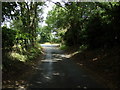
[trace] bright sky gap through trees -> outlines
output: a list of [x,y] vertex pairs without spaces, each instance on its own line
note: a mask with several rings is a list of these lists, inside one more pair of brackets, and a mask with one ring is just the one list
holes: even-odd
[[[42,15],[44,19],[43,18],[43,22],[39,23],[39,25],[44,26],[46,25],[45,21],[47,16],[48,11],[52,10],[52,8],[54,4],[51,2],[47,2],[49,1],[45,2],[46,6],[43,6],[43,14]],[[8,18],[6,21],[2,23],[2,26],[7,25],[7,27],[10,27],[10,22]],[[19,7],[18,6],[18,8],[19,8]]]
[[[46,5],[48,6],[44,6],[43,13],[43,15],[42,15],[44,19],[42,20],[44,20],[41,24],[40,22],[39,25],[44,26],[47,24],[44,22],[46,18],[47,16],[48,11],[52,10],[52,8],[54,4],[52,3],[56,2],[60,2],[62,6],[63,4],[63,2],[119,2],[120,0],[0,0],[2,2],[46,2]],[[3,21],[2,26],[6,24],[8,28],[9,26],[10,28],[10,24],[9,20],[4,22]]]

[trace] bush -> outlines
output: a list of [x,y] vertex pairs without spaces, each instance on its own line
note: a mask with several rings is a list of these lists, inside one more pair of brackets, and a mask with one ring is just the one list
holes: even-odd
[[67,47],[69,46],[64,45],[60,46],[61,51],[62,50],[65,50],[69,48]]
[[2,49],[6,51],[10,51],[11,50],[13,46],[15,41],[16,31],[5,27],[2,27]]
[[86,45],[81,45],[79,48],[80,53],[81,52],[87,49],[88,46]]

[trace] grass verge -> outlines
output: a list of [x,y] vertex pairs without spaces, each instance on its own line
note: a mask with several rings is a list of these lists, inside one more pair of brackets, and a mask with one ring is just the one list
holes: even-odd
[[41,59],[43,54],[42,53],[42,48],[38,46],[37,46],[33,48],[31,47],[29,50],[25,51],[21,52],[23,53],[19,52],[10,52],[3,56],[2,67],[3,65],[2,70],[2,87],[5,88],[14,88],[27,87],[28,85],[27,79],[28,80],[30,78],[34,71],[34,69],[36,65]]

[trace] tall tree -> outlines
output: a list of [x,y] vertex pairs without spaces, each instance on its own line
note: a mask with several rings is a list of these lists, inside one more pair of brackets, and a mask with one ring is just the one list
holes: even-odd
[[[13,25],[10,26],[15,29],[19,29],[21,33],[23,33],[25,37],[21,38],[22,40],[23,45],[27,48],[27,47],[31,45],[34,46],[35,42],[36,42],[37,32],[38,23],[41,19],[40,15],[39,17],[39,13],[43,12],[42,11],[42,8],[40,6],[44,4],[41,2],[18,2],[18,4],[17,4],[19,8],[19,15],[17,17],[18,19],[13,21],[12,25],[13,23]],[[20,23],[15,23],[18,22]]]

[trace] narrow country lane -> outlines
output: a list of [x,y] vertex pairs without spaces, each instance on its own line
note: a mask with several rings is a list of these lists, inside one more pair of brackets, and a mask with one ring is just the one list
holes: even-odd
[[30,81],[30,86],[28,87],[29,89],[36,88],[85,88],[83,89],[90,88],[103,88],[103,86],[99,84],[93,79],[91,75],[90,75],[82,69],[73,61],[68,58],[64,55],[63,51],[59,50],[57,46],[58,45],[45,45],[43,44],[41,45],[44,49],[46,54],[44,60],[41,61],[41,62],[36,69],[37,70],[35,74],[33,76]]

